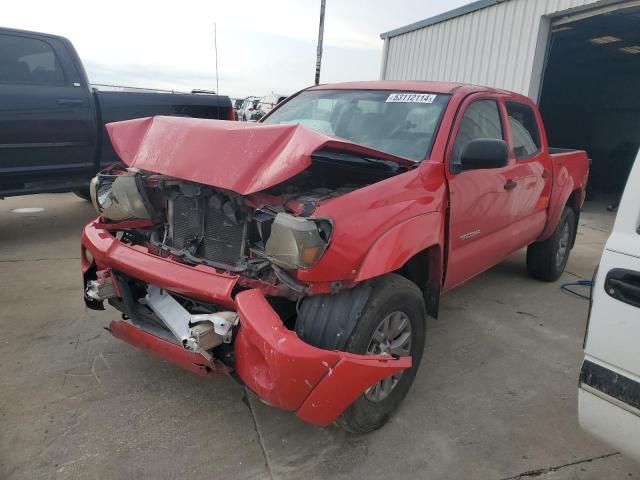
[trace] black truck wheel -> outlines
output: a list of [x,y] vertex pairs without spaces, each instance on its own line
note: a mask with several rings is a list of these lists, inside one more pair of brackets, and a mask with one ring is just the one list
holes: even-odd
[[528,273],[534,278],[544,281],[551,282],[556,281],[563,273],[567,263],[573,242],[573,238],[575,230],[575,214],[571,208],[566,207],[563,212],[559,222],[552,236],[541,242],[537,242],[532,244],[528,247],[526,260]]
[[[367,433],[384,425],[406,395],[412,384],[419,366],[424,347],[426,311],[422,292],[416,285],[400,275],[389,274],[363,283],[356,288],[336,294],[313,297],[302,303],[296,326],[299,336],[308,343],[323,348],[333,348],[357,354],[412,356],[412,368],[386,378],[369,388],[351,405],[342,414],[337,421],[339,427],[353,433]],[[336,343],[337,333],[346,333],[345,341]],[[340,312],[342,317],[338,322],[335,314]],[[330,324],[322,325],[331,317]],[[321,311],[328,312],[325,316]]]
[[80,198],[87,201],[91,201],[91,197],[89,188],[85,188],[85,189],[74,190],[73,193]]

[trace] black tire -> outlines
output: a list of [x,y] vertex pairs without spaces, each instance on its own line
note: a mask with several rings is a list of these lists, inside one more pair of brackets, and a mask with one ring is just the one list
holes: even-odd
[[534,243],[528,247],[526,260],[528,273],[534,278],[542,281],[551,282],[558,280],[564,271],[566,266],[573,243],[575,232],[575,213],[571,208],[566,207],[563,212],[556,228],[552,236],[543,241]]
[[[354,314],[357,319],[349,337],[343,345],[337,345],[340,350],[358,354],[367,354],[374,334],[383,321],[392,314],[402,312],[410,323],[411,342],[410,353],[413,360],[411,369],[404,371],[386,397],[373,402],[364,393],[341,414],[336,423],[340,428],[352,433],[366,433],[379,428],[386,423],[409,391],[419,367],[424,349],[426,313],[423,294],[414,283],[397,274],[387,274],[364,283],[350,291],[345,291],[333,296],[323,296],[321,309],[331,312],[344,312],[344,325],[348,325]],[[333,325],[326,325],[330,328],[309,328],[313,321],[336,318],[332,315],[319,314],[316,302],[310,302],[315,306],[305,312],[304,301],[301,310],[302,315],[315,311],[315,318],[298,319],[296,329],[303,340],[320,347],[334,345],[336,333],[344,330]],[[362,291],[367,291],[363,304]],[[306,324],[304,335],[300,334]]]
[[86,201],[91,201],[90,191],[88,187],[84,189],[74,190],[73,193],[80,198]]
[[411,369],[404,371],[398,382],[389,395],[381,401],[373,402],[363,394],[343,412],[336,422],[342,429],[352,433],[367,433],[379,428],[385,424],[407,394],[413,382],[420,364],[425,344],[426,314],[423,293],[414,283],[399,275],[389,274],[370,281],[372,289],[366,305],[346,345],[345,350],[352,353],[365,354],[375,331],[382,320],[392,312],[401,311],[409,318],[412,331],[411,355],[413,360]]

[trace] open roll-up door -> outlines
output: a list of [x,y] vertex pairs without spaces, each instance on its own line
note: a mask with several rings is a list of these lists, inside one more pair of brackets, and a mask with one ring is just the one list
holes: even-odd
[[612,13],[627,8],[640,7],[640,0],[629,0],[627,1],[623,1],[611,2],[607,4],[596,7],[585,9],[587,10],[581,10],[571,13],[559,15],[551,20],[551,24],[553,28],[562,26],[577,21],[585,19],[590,17]]
[[542,85],[539,101],[550,144],[554,146],[587,150],[592,162],[590,187],[591,191],[610,195],[614,205],[623,188],[640,143],[640,91],[637,87],[640,83],[640,0],[611,3],[554,18],[543,74]]

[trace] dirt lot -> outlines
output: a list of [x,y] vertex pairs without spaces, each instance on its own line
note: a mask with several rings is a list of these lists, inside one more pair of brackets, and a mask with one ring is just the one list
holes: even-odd
[[[443,299],[440,320],[429,320],[425,357],[412,390],[390,425],[368,436],[350,436],[334,428],[319,429],[303,423],[288,413],[269,408],[228,378],[200,379],[116,340],[103,329],[115,313],[86,311],[82,302],[79,269],[79,235],[82,224],[94,214],[90,205],[70,194],[11,198],[0,203],[0,479],[77,478],[150,478],[273,479],[358,478],[498,479],[535,477],[543,479],[624,479],[640,477],[640,467],[584,434],[576,422],[577,381],[588,302],[562,293],[559,284],[542,284],[526,277],[523,251]],[[600,205],[588,205],[564,281],[591,277],[613,219]],[[12,210],[29,207],[45,208],[42,212],[17,213]]]

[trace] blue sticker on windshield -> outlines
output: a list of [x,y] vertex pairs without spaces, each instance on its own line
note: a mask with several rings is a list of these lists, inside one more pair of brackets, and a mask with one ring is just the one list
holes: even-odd
[[393,93],[386,99],[386,103],[424,103],[429,104],[433,103],[437,99],[437,95],[433,94],[415,93]]

